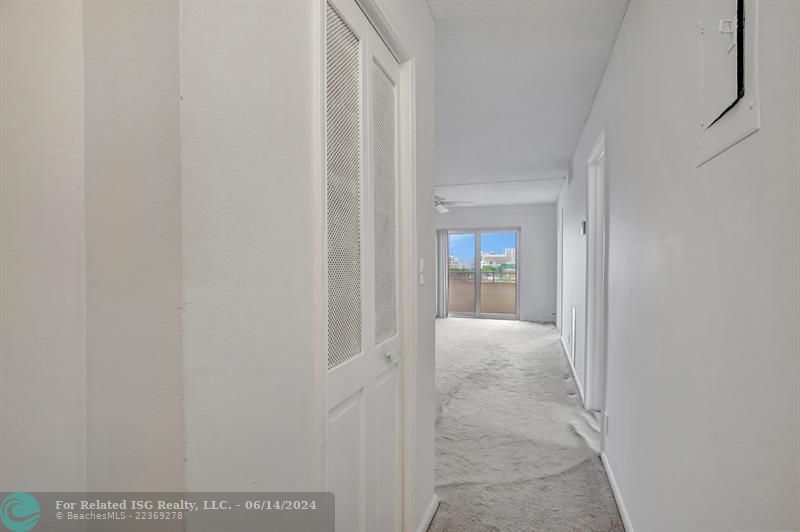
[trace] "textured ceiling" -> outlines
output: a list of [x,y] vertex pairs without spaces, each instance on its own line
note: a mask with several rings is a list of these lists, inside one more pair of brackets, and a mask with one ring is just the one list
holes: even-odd
[[627,0],[428,0],[437,25],[437,185],[559,178],[565,175],[625,11]]

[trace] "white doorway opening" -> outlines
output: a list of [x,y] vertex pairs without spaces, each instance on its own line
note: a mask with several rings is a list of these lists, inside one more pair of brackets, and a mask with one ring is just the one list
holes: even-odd
[[565,218],[565,208],[561,206],[558,224],[558,252],[557,275],[557,288],[558,292],[557,309],[557,329],[561,332],[563,338],[564,320],[564,277],[563,273],[564,265],[564,240]]
[[587,249],[586,286],[587,290],[586,321],[587,331],[586,338],[585,391],[585,405],[587,409],[601,411],[605,410],[607,353],[606,344],[607,314],[608,215],[608,193],[606,167],[605,132],[602,132],[587,160],[588,170],[587,207]]

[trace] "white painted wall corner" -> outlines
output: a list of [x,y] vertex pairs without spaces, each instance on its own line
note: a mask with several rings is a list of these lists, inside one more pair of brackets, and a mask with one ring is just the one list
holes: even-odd
[[600,455],[601,461],[610,483],[615,500],[617,504],[620,515],[622,519],[623,525],[626,532],[634,532],[634,528],[615,477],[608,458],[605,452],[601,452]]

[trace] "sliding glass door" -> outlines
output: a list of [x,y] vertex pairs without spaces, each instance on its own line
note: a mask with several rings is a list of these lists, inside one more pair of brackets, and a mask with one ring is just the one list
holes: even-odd
[[448,315],[455,316],[475,316],[476,309],[475,305],[476,297],[476,263],[475,259],[476,239],[474,232],[464,232],[448,231]]
[[516,260],[517,242],[517,230],[504,230],[502,231],[483,231],[478,233],[480,244],[480,264],[481,274],[480,279],[479,314],[490,317],[516,317],[517,311],[517,285],[516,280],[517,264]]
[[518,229],[495,229],[490,230],[448,231],[448,316],[460,316],[514,319],[518,317],[517,261],[519,233]]

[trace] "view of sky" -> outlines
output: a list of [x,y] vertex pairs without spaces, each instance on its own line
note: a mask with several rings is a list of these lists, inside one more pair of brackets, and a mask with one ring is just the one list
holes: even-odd
[[[472,265],[474,261],[475,235],[471,233],[463,234],[449,234],[449,254],[455,256],[457,260],[461,263]],[[511,232],[491,232],[481,233],[481,247],[483,252],[495,252],[501,254],[505,248],[516,248],[516,232]]]

